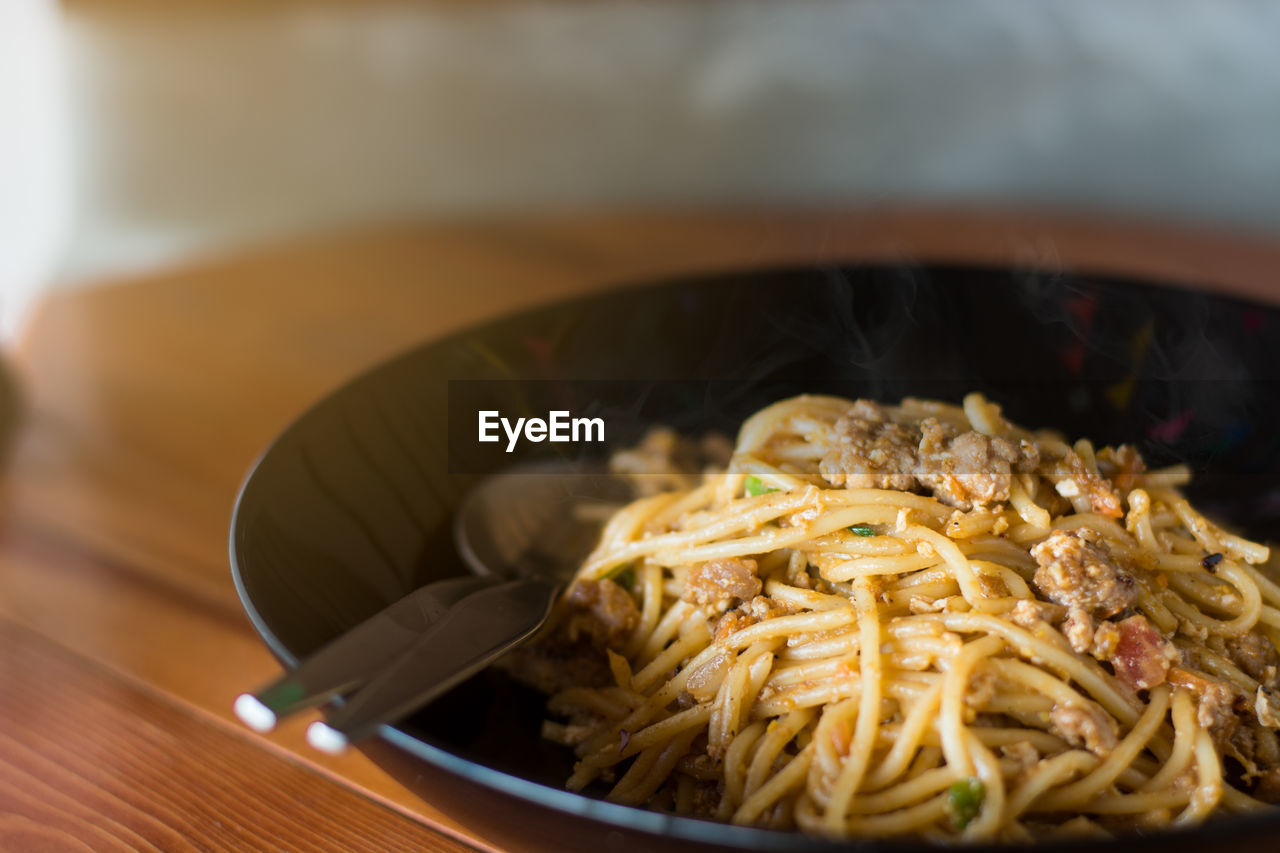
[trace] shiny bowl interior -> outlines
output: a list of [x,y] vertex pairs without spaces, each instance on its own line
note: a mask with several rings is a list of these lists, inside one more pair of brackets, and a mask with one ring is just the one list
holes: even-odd
[[[246,481],[235,507],[230,543],[232,569],[245,609],[269,648],[286,666],[424,582],[465,572],[449,536],[452,511],[470,483],[503,460],[476,455],[464,404],[492,396],[497,405],[564,405],[608,413],[608,449],[625,446],[648,424],[668,423],[689,431],[732,430],[760,405],[803,391],[894,400],[909,395],[957,400],[968,390],[984,391],[1016,422],[1110,443],[1137,443],[1152,464],[1185,461],[1196,471],[1190,497],[1209,511],[1261,540],[1280,540],[1280,346],[1280,310],[1181,287],[1056,271],[901,265],[757,270],[644,285],[523,312],[423,345],[359,377],[306,412],[266,451]],[[568,751],[540,739],[541,698],[495,672],[485,672],[383,734],[364,750],[393,774],[466,822],[542,824],[559,834],[566,849],[661,849],[694,845],[770,850],[849,846],[772,831],[722,825],[619,806],[562,790],[572,762]],[[1198,830],[1125,840],[1125,848],[1229,843],[1262,848],[1280,828],[1278,816],[1223,820]],[[922,847],[917,843],[859,842],[858,846]]]

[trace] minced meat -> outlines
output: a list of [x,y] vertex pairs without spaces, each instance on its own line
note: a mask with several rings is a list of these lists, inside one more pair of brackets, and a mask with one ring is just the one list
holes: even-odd
[[1039,591],[1052,601],[1070,608],[1081,608],[1094,616],[1104,618],[1116,615],[1134,603],[1138,592],[1136,580],[1115,562],[1100,534],[1093,530],[1085,528],[1071,531],[1056,530],[1045,540],[1030,550],[1039,567],[1032,580]]
[[570,609],[568,632],[571,641],[584,634],[605,645],[613,647],[627,639],[640,622],[640,614],[635,601],[627,590],[610,580],[578,580],[569,591],[566,599]]
[[1069,609],[1067,617],[1060,627],[1063,634],[1074,651],[1080,654],[1087,653],[1092,645],[1095,632],[1095,626],[1092,618],[1087,611],[1077,606],[1073,606]]
[[1275,669],[1280,663],[1280,657],[1270,639],[1256,632],[1248,632],[1236,637],[1227,638],[1225,644],[1228,657],[1243,671],[1255,680],[1266,681],[1275,676]]
[[725,610],[736,600],[746,602],[752,599],[762,591],[762,584],[757,574],[758,567],[755,560],[740,558],[725,558],[708,561],[694,566],[688,570],[681,598],[690,603],[718,612]]
[[1050,712],[1051,731],[1061,736],[1074,747],[1082,747],[1100,757],[1106,757],[1114,748],[1118,741],[1115,724],[1111,717],[1099,709],[1077,705],[1056,704]]
[[918,467],[919,446],[922,436],[918,426],[900,424],[889,420],[886,409],[878,403],[859,399],[846,415],[838,420],[835,427],[836,439],[834,446],[821,461],[819,469],[823,477],[834,485],[849,488],[872,488],[908,491],[918,486],[915,474]]
[[819,471],[826,480],[836,486],[931,492],[938,500],[966,511],[1009,500],[1013,473],[1034,471],[1040,460],[1039,451],[1033,444],[994,437],[972,430],[961,432],[956,426],[928,417],[916,424],[892,422],[884,406],[861,399],[835,425],[835,443],[821,461]]

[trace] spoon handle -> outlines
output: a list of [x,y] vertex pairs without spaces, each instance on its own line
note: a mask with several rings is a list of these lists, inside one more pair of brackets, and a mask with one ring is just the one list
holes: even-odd
[[407,649],[330,715],[327,722],[313,722],[307,732],[308,741],[319,750],[338,753],[350,742],[369,736],[381,725],[402,718],[490,664],[503,653],[533,635],[546,621],[562,585],[541,578],[522,578],[477,591],[455,604]]
[[493,582],[482,578],[463,576],[435,582],[413,591],[328,643],[302,661],[298,667],[256,690],[238,696],[234,709],[243,722],[258,731],[271,731],[280,718],[322,703],[354,689],[412,645],[433,624],[442,618],[455,603]]

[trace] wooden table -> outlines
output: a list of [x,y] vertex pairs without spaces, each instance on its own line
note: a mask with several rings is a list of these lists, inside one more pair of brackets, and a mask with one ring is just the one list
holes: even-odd
[[227,570],[226,537],[236,488],[259,452],[302,409],[350,376],[416,342],[516,308],[588,290],[679,272],[874,258],[1029,263],[1153,276],[1279,301],[1280,243],[1190,230],[996,213],[882,211],[797,213],[608,217],[392,227],[304,242],[136,280],[50,295],[10,358],[24,390],[25,411],[8,463],[0,556],[0,849],[102,850],[139,849],[430,850],[534,848],[536,842],[501,825],[462,824],[401,788],[360,753],[322,758],[303,743],[304,718],[265,738],[243,729],[230,714],[234,695],[274,674],[276,665],[243,616]]

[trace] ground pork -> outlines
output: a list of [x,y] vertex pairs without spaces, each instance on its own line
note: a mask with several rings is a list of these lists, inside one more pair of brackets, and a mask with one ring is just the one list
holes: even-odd
[[1274,678],[1275,673],[1274,668],[1280,665],[1280,658],[1271,640],[1259,633],[1248,632],[1237,637],[1226,638],[1225,649],[1230,660],[1251,677],[1260,681],[1266,681],[1269,677]]
[[758,621],[762,621],[796,612],[792,607],[782,602],[779,602],[765,596],[758,595],[744,604],[744,608]]
[[737,608],[727,612],[716,622],[713,638],[713,642],[720,642],[738,631],[750,626],[758,621],[750,612],[742,608]]
[[713,634],[714,641],[719,642],[736,632],[758,622],[795,612],[786,605],[762,595],[757,595],[748,602],[744,602],[737,607],[727,612],[716,622]]
[[716,612],[721,612],[729,608],[735,600],[748,602],[761,592],[762,584],[757,574],[758,567],[755,560],[739,558],[725,558],[708,561],[694,566],[688,570],[682,595],[682,600]]
[[1100,757],[1107,757],[1118,742],[1116,725],[1113,719],[1098,708],[1078,705],[1056,704],[1050,712],[1051,731],[1062,737],[1073,746],[1082,747]]
[[1118,447],[1104,447],[1097,452],[1098,466],[1103,475],[1112,480],[1117,490],[1121,492],[1128,492],[1138,484],[1140,475],[1147,470],[1145,461],[1135,446],[1125,444]]
[[1039,451],[1033,444],[989,436],[973,430],[962,432],[954,425],[926,417],[918,424],[901,424],[890,420],[886,408],[874,402],[860,399],[835,425],[835,443],[821,461],[819,471],[826,480],[836,486],[932,492],[938,500],[966,511],[1008,500],[1014,471],[1033,472],[1039,463]]
[[1043,623],[1062,618],[1065,614],[1060,606],[1046,602],[1029,599],[1019,599],[1009,616],[1015,624],[1030,630],[1038,629]]
[[1089,653],[1099,660],[1108,661],[1113,658],[1121,640],[1121,632],[1115,624],[1109,621],[1103,621],[1095,631]]
[[1201,726],[1213,732],[1222,731],[1228,734],[1233,730],[1238,720],[1233,708],[1234,700],[1234,693],[1227,685],[1218,684],[1201,694],[1197,709],[1197,720]]
[[1091,511],[1113,518],[1120,518],[1123,514],[1121,499],[1111,483],[1087,465],[1077,452],[1070,450],[1064,456],[1053,460],[1042,468],[1041,472],[1054,483],[1058,493],[1069,500],[1078,512]]
[[821,461],[819,471],[832,485],[850,488],[876,488],[909,491],[918,485],[914,474],[918,464],[918,449],[921,438],[920,430],[913,425],[898,424],[890,420],[884,407],[869,400],[858,400],[846,415],[838,420],[835,427],[836,443]]
[[1098,532],[1087,528],[1076,530],[1057,530],[1030,551],[1039,566],[1032,580],[1039,591],[1051,600],[1068,608],[1079,607],[1094,616],[1104,618],[1116,615],[1134,603],[1138,590],[1136,580],[1113,560],[1109,549]]
[[1171,667],[1168,671],[1168,681],[1172,684],[1189,689],[1197,698],[1197,720],[1199,725],[1209,730],[1219,742],[1225,742],[1234,731],[1239,721],[1234,708],[1235,693],[1228,684],[1207,678],[1199,674],[1177,667]]
[[972,430],[958,434],[955,428],[928,417],[921,422],[920,463],[916,478],[942,502],[966,510],[1009,500],[1014,470],[1033,471],[1039,462],[1038,450],[1029,443],[1016,443],[1006,438],[989,436]]
[[630,593],[617,584],[609,580],[578,580],[566,595],[570,611],[567,629],[570,641],[584,635],[606,646],[615,647],[630,636],[640,621],[640,613]]
[[1092,646],[1095,629],[1092,617],[1083,609],[1077,606],[1073,606],[1069,609],[1067,617],[1060,626],[1061,631],[1073,650],[1079,654],[1087,653]]
[[1261,724],[1273,729],[1280,728],[1280,692],[1260,685],[1255,696],[1254,706],[1255,715]]

